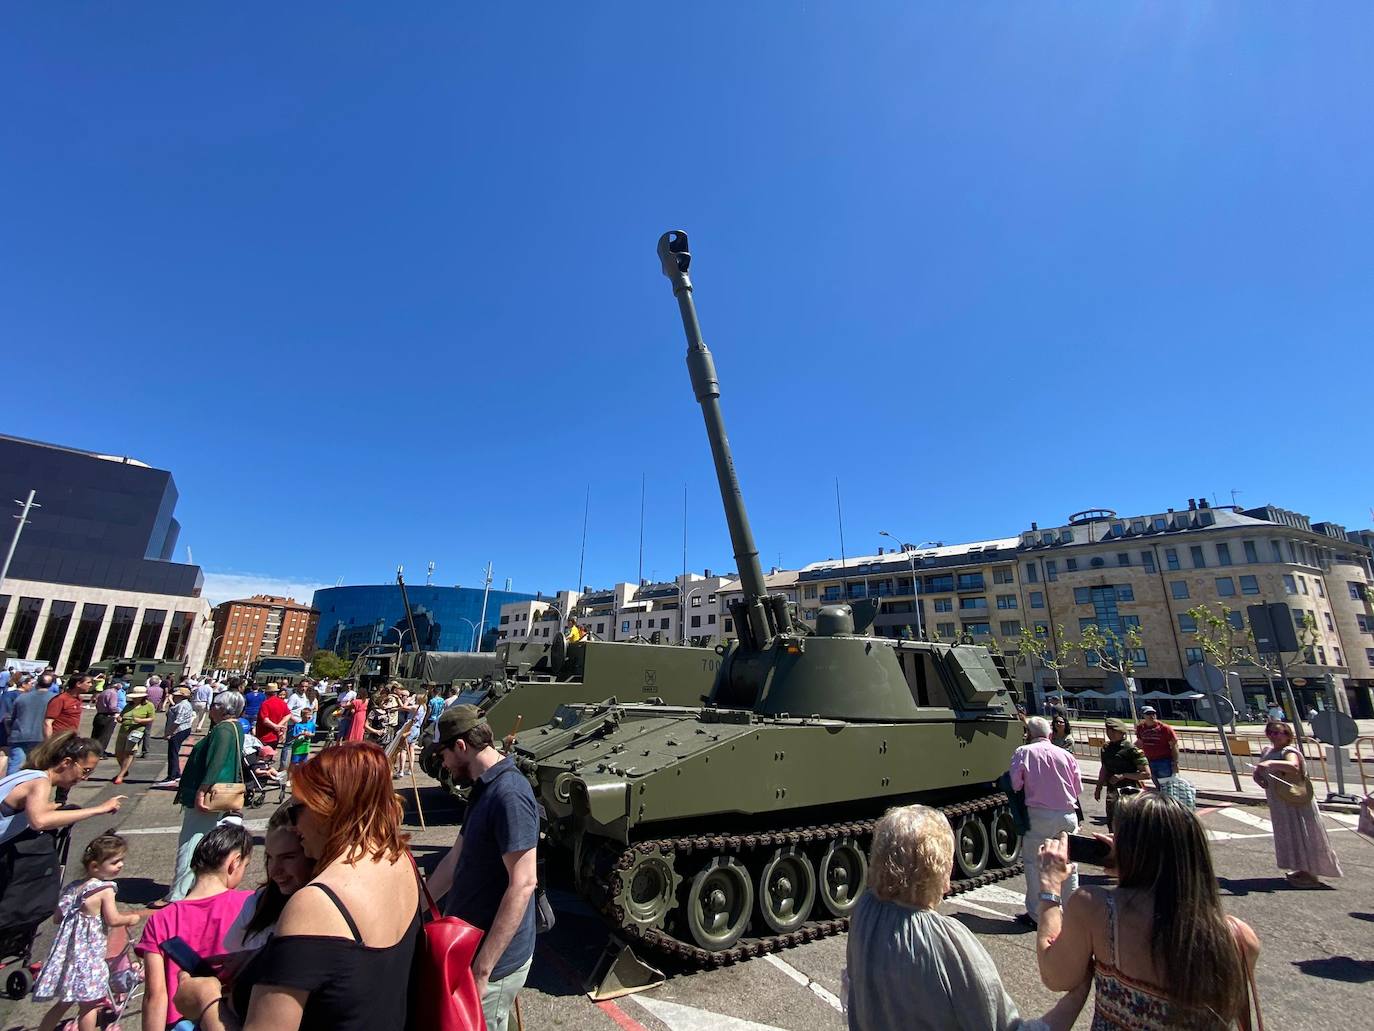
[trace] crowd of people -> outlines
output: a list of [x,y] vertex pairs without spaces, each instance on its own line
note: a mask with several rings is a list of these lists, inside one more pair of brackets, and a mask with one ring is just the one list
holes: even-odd
[[[52,1004],[40,1027],[53,1031],[75,1006],[78,1031],[93,1031],[107,989],[109,941],[147,920],[133,947],[144,963],[143,1031],[242,1028],[369,1028],[407,1026],[428,895],[441,901],[442,912],[484,932],[470,971],[489,1031],[504,1031],[534,961],[539,811],[530,783],[503,751],[478,707],[456,702],[456,692],[384,686],[369,699],[343,684],[336,746],[312,750],[320,695],[313,685],[154,683],[100,703],[113,684],[99,685],[91,737],[78,736],[70,702],[92,692],[91,677],[73,677],[55,693],[39,677],[21,682],[4,721],[23,764],[0,780],[0,846],[22,834],[54,830],[120,810],[124,795],[87,808],[63,807],[53,799],[92,775],[113,737],[119,783],[162,712],[170,778],[183,816],[168,894],[139,914],[120,910],[116,897],[129,843],[113,831],[95,837],[82,853],[81,874],[63,889],[54,919],[58,926],[34,996]],[[1224,912],[1206,835],[1186,795],[1166,789],[1179,776],[1177,735],[1150,710],[1138,724],[1107,719],[1093,798],[1106,796],[1108,834],[1099,834],[1110,882],[1080,885],[1069,842],[1083,830],[1082,782],[1068,713],[1028,718],[1007,779],[1024,808],[1025,921],[1036,927],[1036,963],[1042,984],[1063,996],[1038,1017],[1022,1016],[985,948],[963,923],[937,911],[953,877],[955,836],[944,814],[919,804],[890,809],[873,830],[867,886],[852,917],[844,978],[850,1028],[1071,1028],[1091,999],[1093,1028],[1251,1028],[1259,1005],[1254,974],[1260,944],[1251,927]],[[1297,888],[1340,876],[1291,726],[1273,719],[1253,778],[1265,789],[1275,830],[1276,861]],[[425,727],[448,775],[471,790],[461,832],[426,880],[411,856],[393,779],[415,762],[414,747]],[[245,738],[273,748],[289,773],[289,799],[271,815],[265,836],[265,876],[251,889],[255,839],[242,823]],[[180,967],[172,941],[217,965],[214,976]],[[24,699],[43,690],[42,730],[31,730],[38,706]],[[205,731],[181,763],[182,748],[202,721]],[[411,987],[377,992],[377,984]]]

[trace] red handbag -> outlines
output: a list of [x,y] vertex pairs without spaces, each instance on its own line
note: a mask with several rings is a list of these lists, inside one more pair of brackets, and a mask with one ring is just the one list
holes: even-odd
[[441,915],[417,866],[413,856],[409,856],[428,909],[428,915],[423,925],[424,940],[416,958],[417,965],[411,999],[409,1025],[429,1031],[487,1031],[481,1003],[471,968],[483,934],[481,930],[456,917]]

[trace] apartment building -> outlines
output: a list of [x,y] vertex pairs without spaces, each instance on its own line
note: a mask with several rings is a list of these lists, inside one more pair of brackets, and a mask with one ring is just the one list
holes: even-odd
[[310,658],[314,654],[319,620],[319,611],[292,598],[258,594],[248,598],[224,602],[215,607],[213,614],[213,635],[209,665],[214,668],[247,669],[259,656],[276,655]]

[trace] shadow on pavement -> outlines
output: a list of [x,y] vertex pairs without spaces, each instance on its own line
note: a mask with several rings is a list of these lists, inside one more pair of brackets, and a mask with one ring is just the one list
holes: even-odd
[[1347,956],[1333,956],[1322,959],[1295,961],[1293,965],[1308,975],[1351,983],[1366,983],[1374,980],[1374,961],[1364,960],[1357,960]]
[[1218,883],[1223,892],[1235,896],[1245,896],[1253,893],[1262,894],[1271,894],[1276,892],[1328,890],[1335,890],[1332,886],[1323,884],[1320,888],[1303,888],[1290,884],[1285,877],[1246,878],[1218,878]]
[[1014,919],[998,920],[965,912],[951,913],[953,919],[960,921],[973,933],[981,935],[1035,935],[1036,931],[1031,925],[1019,922]]
[[1374,922],[1374,913],[1368,913],[1352,912],[1348,915],[1353,919],[1369,922]]
[[118,901],[122,904],[144,906],[164,896],[168,889],[166,882],[158,882],[146,877],[129,877],[121,876],[118,880]]

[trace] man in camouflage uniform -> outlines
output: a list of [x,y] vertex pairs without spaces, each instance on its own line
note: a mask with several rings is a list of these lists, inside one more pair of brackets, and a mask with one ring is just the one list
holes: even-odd
[[1138,793],[1141,785],[1152,778],[1148,760],[1139,747],[1126,739],[1127,723],[1115,718],[1108,718],[1105,723],[1108,744],[1101,749],[1099,775],[1094,794],[1095,800],[1100,800],[1103,789],[1107,789],[1107,818],[1109,830],[1113,829],[1115,808],[1121,797]]

